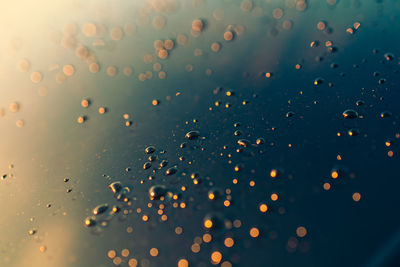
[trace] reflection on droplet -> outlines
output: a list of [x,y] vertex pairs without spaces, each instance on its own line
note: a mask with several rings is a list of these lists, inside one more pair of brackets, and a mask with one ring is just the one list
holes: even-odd
[[177,168],[176,167],[172,167],[170,168],[165,171],[165,175],[168,175],[166,176],[171,175],[172,175],[176,173],[177,172]]
[[200,135],[201,134],[197,131],[188,131],[190,132],[186,133],[185,138],[191,140],[197,139]]
[[342,115],[343,115],[344,118],[349,119],[353,119],[358,117],[358,113],[354,110],[350,109],[348,109],[344,111]]
[[84,225],[88,227],[94,226],[96,223],[95,217],[91,216],[89,217],[87,217],[84,221]]
[[109,187],[111,191],[115,194],[119,192],[120,192],[121,188],[122,190],[122,186],[121,182],[117,181],[112,183],[107,187]]
[[108,208],[108,204],[106,203],[102,204],[101,204],[95,207],[92,211],[93,215],[98,215],[104,213]]
[[240,139],[237,141],[238,145],[245,147],[251,146],[251,142],[249,140],[245,139]]

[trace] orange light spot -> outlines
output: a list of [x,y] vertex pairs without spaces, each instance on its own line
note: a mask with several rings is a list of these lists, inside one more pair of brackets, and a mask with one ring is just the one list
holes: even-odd
[[234,245],[234,240],[231,238],[229,237],[224,240],[224,244],[225,246],[230,248],[231,247]]
[[357,192],[353,193],[352,197],[355,202],[359,202],[361,198],[361,194]]
[[307,232],[306,228],[302,226],[301,226],[297,228],[296,231],[297,236],[302,237],[306,236]]
[[260,212],[264,213],[267,212],[268,208],[268,206],[267,205],[263,203],[263,205],[262,203],[259,207]]
[[211,259],[212,263],[217,264],[219,264],[222,259],[222,255],[221,252],[217,251],[214,251],[211,255]]
[[250,229],[250,233],[249,231],[251,237],[255,238],[259,236],[259,229],[255,227],[254,227]]

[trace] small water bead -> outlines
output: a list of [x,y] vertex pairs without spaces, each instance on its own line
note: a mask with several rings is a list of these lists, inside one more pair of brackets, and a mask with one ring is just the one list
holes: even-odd
[[362,100],[357,100],[356,102],[356,106],[360,106],[365,104],[366,103]]
[[314,81],[314,85],[319,85],[323,83],[324,81],[324,79],[320,77],[316,78]]
[[185,138],[191,140],[197,139],[200,135],[199,131],[188,131],[190,132],[186,133]]
[[264,144],[265,143],[265,139],[263,138],[259,138],[256,140],[256,144],[259,145]]
[[87,119],[87,117],[85,116],[79,116],[77,120],[78,123],[80,124],[84,123]]
[[393,145],[393,141],[389,139],[389,141],[388,139],[385,143],[385,146],[389,147]]
[[84,224],[87,228],[88,227],[94,226],[96,224],[96,220],[94,216],[91,216],[86,218],[85,217]]
[[109,110],[105,107],[100,107],[98,110],[99,114],[104,114]]
[[148,191],[149,196],[150,200],[157,200],[166,195],[167,191],[166,187],[163,185],[155,185],[151,187],[150,187]]
[[271,178],[275,178],[279,177],[282,173],[283,172],[277,169],[272,169],[270,172],[270,176]]
[[167,160],[163,160],[161,161],[159,166],[161,167],[159,168],[162,168],[168,165],[168,161]]
[[238,145],[245,147],[251,146],[251,142],[249,140],[245,139],[240,139],[237,141]]
[[380,113],[380,117],[382,118],[386,118],[391,116],[393,114],[389,111],[384,111]]
[[148,157],[148,161],[151,162],[155,161],[159,158],[155,155],[151,155]]
[[108,204],[106,203],[102,204],[101,204],[95,207],[92,211],[93,215],[98,215],[104,213],[108,208]]
[[344,118],[349,119],[353,119],[358,117],[358,113],[354,110],[352,109],[349,109],[345,110],[342,114]]
[[215,214],[208,214],[204,217],[203,221],[203,225],[205,229],[210,230],[215,229],[219,227],[221,222],[220,221],[219,217]]
[[151,162],[146,162],[145,164],[144,162],[143,169],[143,170],[147,170],[148,169],[152,166]]
[[165,175],[167,175],[167,176],[175,174],[177,172],[177,168],[176,167],[172,167],[170,168],[165,171]]
[[287,112],[285,116],[288,118],[292,117],[296,114],[294,112],[290,111],[288,112]]
[[241,136],[242,134],[243,133],[239,130],[236,130],[234,133],[235,136]]
[[155,152],[156,150],[154,146],[149,146],[145,148],[145,153],[147,154],[151,154]]
[[356,136],[360,134],[358,133],[360,133],[358,129],[354,128],[352,130],[351,128],[348,132],[348,135],[351,136]]
[[109,215],[113,215],[118,213],[120,210],[120,208],[116,205],[114,205],[109,213]]
[[221,197],[222,193],[221,194],[221,190],[217,189],[210,189],[208,192],[208,199],[211,200],[216,200]]
[[310,47],[313,48],[315,48],[319,46],[319,41],[315,40],[316,41],[312,41],[310,44]]
[[85,108],[89,107],[89,106],[91,103],[92,102],[88,99],[82,99],[81,104],[81,106]]
[[386,53],[385,52],[384,57],[387,61],[392,61],[394,59],[394,55],[391,53]]
[[37,230],[35,229],[30,229],[28,232],[29,235],[33,235],[36,234]]
[[115,194],[119,192],[122,188],[122,183],[118,181],[114,182],[109,185],[110,190]]
[[386,79],[382,78],[384,79],[380,79],[378,80],[378,84],[384,84],[386,81]]

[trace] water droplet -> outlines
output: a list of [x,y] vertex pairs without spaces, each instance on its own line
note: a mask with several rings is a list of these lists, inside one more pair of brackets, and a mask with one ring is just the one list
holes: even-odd
[[390,61],[394,59],[394,55],[391,53],[385,53],[384,56],[387,61]]
[[158,157],[155,155],[151,155],[148,157],[148,161],[152,162],[157,160]]
[[185,138],[191,140],[197,139],[200,135],[201,134],[197,131],[188,131],[190,132],[186,133]]
[[353,119],[358,117],[358,113],[354,110],[350,109],[348,109],[344,111],[342,115],[343,115],[344,118],[349,119]]
[[256,140],[256,144],[259,145],[264,144],[265,143],[265,139],[263,138],[259,138]]
[[249,140],[245,139],[240,139],[237,141],[238,145],[245,147],[247,147],[251,145],[251,142]]
[[168,165],[168,161],[167,160],[163,160],[161,161],[159,166],[161,167],[159,168],[162,168]]
[[166,176],[171,175],[172,175],[176,173],[177,172],[177,168],[176,167],[172,167],[170,168],[165,171],[165,175],[168,175]]
[[356,102],[356,106],[360,106],[365,104],[366,103],[362,100],[357,100]]
[[291,111],[290,111],[286,113],[286,117],[288,118],[294,116],[295,113]]
[[84,221],[84,225],[88,227],[94,226],[96,223],[95,217],[93,216],[89,216],[91,217],[87,217]]
[[152,165],[151,162],[146,162],[145,164],[144,162],[143,169],[145,170],[149,169]]
[[121,182],[117,181],[112,183],[109,185],[110,190],[115,194],[119,192],[122,188],[122,186]]
[[386,118],[391,116],[393,114],[389,111],[384,111],[380,113],[380,117],[382,118]]
[[145,153],[148,154],[154,153],[156,149],[155,148],[154,146],[149,146],[145,149]]
[[92,211],[92,212],[94,215],[98,215],[104,213],[108,208],[108,204],[106,203],[102,204],[101,204],[95,207]]
[[320,77],[316,78],[314,81],[314,85],[319,85],[323,83],[324,81],[324,79]]
[[348,132],[348,135],[351,136],[356,136],[360,134],[358,133],[360,133],[358,129],[354,128],[352,130],[351,128]]

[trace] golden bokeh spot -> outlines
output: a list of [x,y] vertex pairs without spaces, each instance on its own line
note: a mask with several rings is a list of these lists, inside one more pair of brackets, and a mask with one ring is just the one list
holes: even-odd
[[222,255],[221,252],[217,251],[213,251],[215,252],[212,252],[211,257],[211,262],[214,264],[219,264],[222,259]]
[[357,192],[353,193],[352,197],[355,202],[359,202],[361,198],[361,194]]
[[306,228],[302,226],[300,226],[296,229],[296,233],[298,237],[302,237],[306,236],[307,232]]
[[107,256],[111,259],[115,258],[116,256],[116,251],[114,250],[109,250],[107,254]]
[[207,243],[211,242],[212,238],[213,237],[209,234],[207,233],[203,235],[203,240],[206,244]]
[[249,233],[251,237],[255,238],[259,236],[259,229],[255,227],[254,227],[250,229]]
[[259,207],[260,212],[264,213],[267,212],[268,208],[268,206],[266,204],[262,203]]
[[213,224],[213,223],[210,219],[206,219],[204,222],[204,227],[208,229],[212,228]]
[[185,259],[180,259],[178,262],[178,267],[188,267],[189,266],[189,262]]
[[231,238],[229,237],[224,240],[224,244],[225,246],[230,248],[231,247],[234,245],[234,240]]
[[159,252],[157,248],[151,248],[150,251],[150,255],[154,257],[158,256]]

